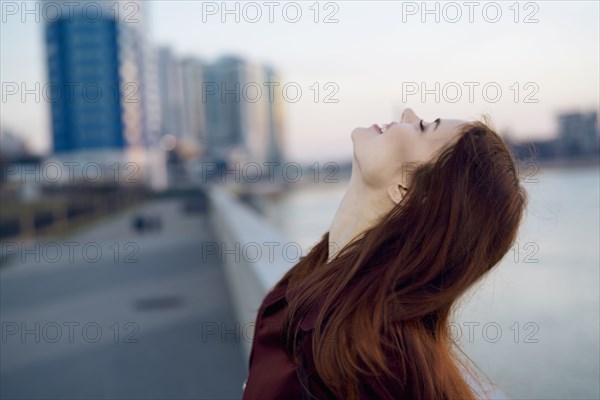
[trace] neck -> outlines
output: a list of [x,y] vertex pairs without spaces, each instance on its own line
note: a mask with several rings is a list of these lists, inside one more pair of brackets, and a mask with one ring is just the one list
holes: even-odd
[[332,260],[339,252],[342,249],[356,237],[371,227],[384,215],[392,208],[394,204],[384,191],[378,192],[364,185],[361,179],[356,177],[354,173],[351,176],[348,188],[333,219],[329,232],[329,249],[328,262]]

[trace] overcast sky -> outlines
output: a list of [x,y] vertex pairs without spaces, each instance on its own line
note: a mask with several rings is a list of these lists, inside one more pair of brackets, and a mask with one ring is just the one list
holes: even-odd
[[[518,137],[548,137],[555,133],[555,113],[574,110],[589,111],[599,108],[599,6],[597,1],[563,1],[478,3],[471,10],[465,2],[430,2],[427,6],[432,13],[423,15],[422,2],[379,1],[320,2],[298,2],[284,9],[285,1],[271,9],[262,0],[252,7],[239,3],[239,22],[235,21],[235,14],[222,14],[221,2],[181,1],[145,1],[149,34],[153,43],[171,45],[180,56],[196,56],[210,61],[223,54],[237,54],[252,62],[270,64],[282,74],[282,84],[291,83],[303,90],[298,102],[287,102],[287,153],[292,159],[301,161],[338,160],[351,155],[350,133],[353,128],[397,119],[403,108],[409,105],[428,121],[438,117],[471,118],[489,112],[500,130],[508,130]],[[4,0],[1,35],[1,82],[25,82],[28,87],[47,82],[42,24],[27,15],[23,23],[20,16],[6,15]],[[2,99],[1,125],[22,134],[36,151],[45,151],[50,147],[49,103],[36,103],[31,96],[23,104],[17,96]],[[423,87],[432,91],[422,100],[420,91]],[[318,86],[320,98],[316,103],[313,96]],[[325,103],[327,94],[338,103]],[[302,13],[293,24],[298,8]],[[227,7],[234,10],[236,3],[230,2]],[[336,23],[323,23],[326,17]],[[270,9],[273,21],[269,22]]]

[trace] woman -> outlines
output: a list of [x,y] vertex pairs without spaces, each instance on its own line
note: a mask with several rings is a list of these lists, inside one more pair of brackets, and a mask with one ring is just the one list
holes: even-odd
[[259,310],[250,360],[250,370],[243,399],[475,399],[477,394],[466,379],[475,377],[465,360],[459,358],[450,334],[450,319],[457,300],[499,262],[513,244],[526,204],[526,193],[520,184],[515,161],[501,138],[484,122],[438,119],[431,123],[423,121],[410,109],[406,108],[399,123],[355,129],[351,134],[354,148],[352,172],[348,188],[331,225],[318,244],[287,273],[265,298]]

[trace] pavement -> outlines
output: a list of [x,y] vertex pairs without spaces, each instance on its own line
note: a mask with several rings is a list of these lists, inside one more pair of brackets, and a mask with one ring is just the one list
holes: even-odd
[[[65,238],[47,239],[43,242],[13,243],[8,245],[21,247],[21,251],[0,269],[0,399],[241,399],[247,364],[242,351],[245,329],[237,324],[224,274],[217,256],[204,254],[202,244],[214,240],[205,216],[200,213],[185,213],[182,200],[164,199],[150,202],[81,230]],[[132,219],[139,214],[161,216],[161,229],[138,234],[132,227]]]

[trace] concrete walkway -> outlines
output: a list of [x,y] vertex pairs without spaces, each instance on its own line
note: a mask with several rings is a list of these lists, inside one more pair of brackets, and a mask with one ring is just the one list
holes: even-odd
[[[163,200],[152,202],[86,229],[68,238],[46,241],[29,253],[24,253],[25,260],[14,259],[0,270],[0,398],[6,399],[241,399],[241,386],[246,376],[246,361],[242,355],[243,327],[237,327],[227,286],[218,258],[204,254],[202,243],[214,240],[203,215],[184,213],[182,201]],[[131,219],[139,212],[162,216],[162,230],[140,234],[131,229]]]

